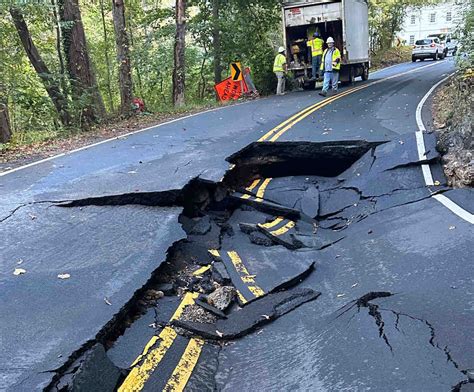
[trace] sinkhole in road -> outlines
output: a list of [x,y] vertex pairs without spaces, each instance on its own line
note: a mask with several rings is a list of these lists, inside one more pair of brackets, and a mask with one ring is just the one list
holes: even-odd
[[[343,237],[314,238],[318,224],[319,200],[316,181],[333,180],[369,151],[379,144],[362,141],[342,141],[321,143],[292,142],[288,143],[253,143],[227,159],[233,165],[219,184],[194,178],[181,190],[115,195],[77,200],[61,206],[71,208],[90,206],[119,206],[136,204],[161,208],[180,206],[184,208],[179,220],[187,237],[169,247],[166,260],[158,264],[149,281],[144,284],[92,341],[80,348],[57,373],[47,391],[86,390],[91,384],[104,390],[119,388],[146,359],[130,357],[127,366],[117,361],[122,345],[127,345],[129,331],[137,327],[139,319],[154,311],[153,322],[144,329],[159,339],[151,347],[158,345],[161,333],[167,328],[173,328],[179,335],[189,339],[197,337],[218,348],[225,342],[250,333],[308,301],[316,300],[321,293],[297,287],[313,270],[315,261],[294,253],[299,248],[322,249],[339,241]],[[275,259],[292,260],[291,268],[283,264],[279,268],[288,268],[284,277],[271,276],[243,252],[238,251],[239,243],[245,243],[257,252],[277,252]],[[294,192],[290,199],[278,199],[279,188],[268,189],[269,197],[264,194],[262,186],[249,191],[248,185],[253,182],[268,185],[268,177],[285,180],[292,177]],[[176,309],[190,293],[195,293],[192,301],[185,306],[179,319],[173,319],[165,309],[171,302]],[[137,357],[143,350],[143,346],[135,349]],[[308,176],[315,176],[314,182],[308,182]]]
[[227,174],[226,180],[230,185],[241,184],[243,179],[247,179],[254,176],[269,177],[277,177],[307,175],[312,175],[326,177],[334,177],[346,170],[366,153],[384,142],[370,142],[363,140],[344,140],[340,141],[318,142],[259,142],[253,143],[226,159],[236,167]]

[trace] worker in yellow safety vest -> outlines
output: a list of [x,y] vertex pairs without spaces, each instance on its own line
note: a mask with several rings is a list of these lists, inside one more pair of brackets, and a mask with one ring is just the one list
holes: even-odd
[[319,72],[323,50],[324,40],[320,38],[320,34],[317,30],[313,35],[313,39],[307,41],[307,45],[310,49],[311,53],[312,71],[312,76],[311,80],[316,80],[319,76]]
[[277,95],[284,95],[285,85],[285,75],[287,71],[287,60],[285,54],[285,47],[279,47],[277,55],[274,62],[273,71],[276,75],[278,80],[277,91]]
[[329,37],[326,42],[328,47],[324,52],[322,56],[322,60],[320,70],[324,73],[323,88],[319,95],[326,96],[331,85],[333,90],[333,91],[337,92],[339,77],[339,73],[341,65],[341,54],[338,48],[334,47],[334,39],[331,37]]

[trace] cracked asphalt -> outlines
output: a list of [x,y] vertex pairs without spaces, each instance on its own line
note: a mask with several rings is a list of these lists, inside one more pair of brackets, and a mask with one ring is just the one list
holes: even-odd
[[[281,97],[271,97],[200,114],[0,175],[1,285],[4,300],[0,304],[0,390],[15,391],[52,390],[102,391],[177,390],[458,391],[470,390],[474,371],[472,242],[474,225],[462,217],[474,214],[473,189],[447,189],[433,134],[417,135],[416,106],[433,85],[455,70],[451,58],[445,61],[403,64],[375,73],[370,80],[341,89],[340,94],[323,100],[316,92],[300,92]],[[220,310],[208,304],[208,295],[220,286],[232,287],[236,294],[232,304]],[[428,131],[432,123],[427,105],[420,114]],[[439,202],[438,195],[464,210],[464,214]],[[426,185],[427,167],[434,182]],[[20,267],[25,274],[12,274]]]

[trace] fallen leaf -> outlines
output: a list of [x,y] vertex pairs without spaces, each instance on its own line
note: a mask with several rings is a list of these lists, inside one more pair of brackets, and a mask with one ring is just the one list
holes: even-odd
[[358,286],[358,283],[356,283],[351,286],[353,288],[354,288]]
[[58,278],[63,280],[68,279],[70,278],[70,274],[66,273],[64,274],[58,274],[57,278],[58,276]]
[[449,230],[453,230],[456,229],[456,226],[451,226],[450,225]]
[[21,265],[23,263],[23,259],[19,259],[17,262],[18,265]]
[[441,185],[440,181],[435,181],[434,184],[436,186],[440,186]]
[[330,133],[328,132],[323,132],[322,135],[327,135]]
[[345,296],[345,294],[337,294],[337,298],[341,298]]
[[107,305],[112,306],[112,304],[108,299],[107,297],[104,297],[104,301]]
[[32,220],[34,220],[38,217],[32,214],[29,214],[29,215],[31,219]]
[[219,337],[223,337],[223,333],[217,330],[216,329],[216,333]]
[[16,276],[18,276],[26,273],[26,270],[21,268],[16,268],[13,273]]
[[264,315],[261,316],[263,317],[267,320],[270,320],[270,317],[269,316],[264,314]]
[[399,142],[402,146],[404,143],[404,141],[400,140]]

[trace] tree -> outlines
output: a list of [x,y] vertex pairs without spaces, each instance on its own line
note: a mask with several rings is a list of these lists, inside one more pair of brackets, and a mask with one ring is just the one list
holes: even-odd
[[112,112],[114,111],[114,106],[112,90],[111,85],[111,63],[109,53],[109,43],[106,23],[104,5],[104,0],[100,0],[99,5],[100,3],[100,8],[102,28],[103,34],[104,46],[104,53],[106,69],[106,81],[107,91],[109,102]]
[[10,141],[12,135],[12,131],[10,126],[10,122],[8,108],[8,98],[5,93],[5,89],[1,80],[0,83],[0,143],[6,143]]
[[126,28],[125,9],[124,0],[112,0],[113,19],[115,32],[117,56],[119,63],[119,79],[121,102],[120,112],[125,115],[130,114],[132,109],[133,95],[133,87],[131,65],[129,49],[129,41]]
[[185,103],[185,45],[186,23],[186,0],[176,0],[176,12],[175,16],[176,24],[176,29],[174,49],[174,58],[173,81],[173,103],[175,107],[183,107]]
[[214,58],[213,62],[214,66],[214,81],[216,84],[222,81],[222,70],[221,47],[221,30],[219,17],[220,3],[221,0],[212,0],[212,37],[214,54]]
[[401,31],[407,12],[410,7],[415,8],[438,3],[442,0],[369,0],[369,25],[370,45],[373,52],[390,48],[393,43],[397,33]]
[[62,32],[64,50],[66,55],[66,62],[72,88],[72,96],[79,113],[80,124],[84,121],[86,125],[99,122],[105,115],[105,107],[99,90],[89,54],[80,10],[78,0],[62,0],[58,1]]
[[19,8],[11,7],[10,12],[16,29],[25,51],[31,63],[42,82],[58,113],[61,121],[63,125],[67,126],[71,124],[71,117],[68,110],[68,105],[66,100],[53,76],[40,55],[33,41],[32,40],[30,32],[22,14]]

